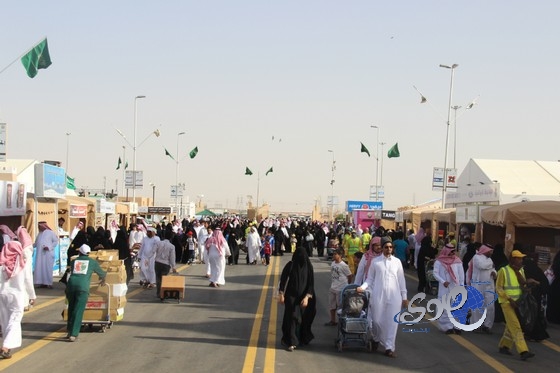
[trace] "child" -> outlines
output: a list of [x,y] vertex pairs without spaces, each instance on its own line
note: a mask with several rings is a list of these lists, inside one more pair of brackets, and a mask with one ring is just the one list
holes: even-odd
[[[362,258],[364,253],[359,251],[359,252],[354,253],[354,263],[356,268],[356,272],[357,272],[357,269]],[[356,274],[356,273],[354,273],[354,277]]]
[[188,248],[188,259],[187,263],[192,265],[195,261],[195,253],[196,247],[198,243],[196,238],[193,237],[193,232],[190,231],[187,233],[187,237],[186,244]]
[[333,261],[331,265],[331,286],[329,292],[329,299],[330,321],[325,324],[325,326],[333,326],[337,325],[336,318],[336,311],[339,307],[340,294],[344,287],[351,283],[353,276],[348,265],[341,260],[344,254],[344,249],[338,247],[333,253]]
[[295,234],[292,234],[290,240],[291,247],[291,251],[292,253],[295,252],[296,247],[297,243],[297,239]]
[[268,232],[264,239],[263,252],[263,264],[267,267],[270,263],[270,256],[272,252],[271,236]]

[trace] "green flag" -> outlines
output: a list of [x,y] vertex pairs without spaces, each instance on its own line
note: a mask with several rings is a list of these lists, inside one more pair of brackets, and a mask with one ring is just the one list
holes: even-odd
[[124,166],[125,170],[128,168],[128,161],[125,162],[125,168]]
[[118,164],[116,168],[116,170],[119,170],[122,162],[121,158],[119,156],[118,160]]
[[388,158],[399,157],[400,157],[400,153],[398,148],[398,144],[397,142],[394,146],[389,149],[388,154]]
[[245,175],[251,175],[253,174],[251,170],[247,167],[246,168]]
[[51,61],[48,48],[47,40],[46,38],[38,44],[22,57],[21,61],[29,77],[33,78],[37,75],[38,69],[45,69],[51,65]]
[[369,151],[362,142],[361,144],[361,152],[365,153],[369,156],[367,157],[370,157],[370,155]]
[[266,177],[269,173],[273,172],[273,167],[271,167],[265,174]]
[[189,155],[192,160],[197,154],[198,152],[198,147],[195,147],[194,149],[190,151]]
[[165,155],[170,157],[171,159],[175,160],[173,156],[167,151],[168,150],[164,148],[165,150]]
[[66,188],[71,190],[75,190],[75,179],[70,177],[67,174],[66,179]]

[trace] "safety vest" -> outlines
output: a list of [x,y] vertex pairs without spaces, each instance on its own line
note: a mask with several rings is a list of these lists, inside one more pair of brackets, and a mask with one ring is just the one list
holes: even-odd
[[[507,296],[515,300],[519,299],[522,293],[522,289],[520,285],[517,277],[514,270],[508,265],[500,269],[500,271],[503,271],[505,276],[504,279],[504,283],[503,288]],[[524,271],[522,268],[520,271],[521,275],[525,278]]]
[[357,238],[349,238],[347,242],[347,249],[348,247],[347,255],[350,256],[359,251],[360,251],[360,238],[356,237]]

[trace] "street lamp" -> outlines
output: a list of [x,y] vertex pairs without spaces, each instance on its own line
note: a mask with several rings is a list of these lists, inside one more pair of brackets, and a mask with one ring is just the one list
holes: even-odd
[[454,148],[453,153],[454,151],[453,158],[453,167],[455,170],[456,166],[456,159],[457,139],[457,110],[463,107],[462,106],[456,105],[455,105],[450,108],[454,110]]
[[133,170],[132,168],[133,175],[132,179],[133,181],[133,185],[132,198],[133,202],[137,202],[135,201],[136,181],[136,160],[137,138],[136,134],[137,130],[137,101],[138,99],[142,99],[146,97],[145,95],[139,95],[134,98],[134,121],[133,144]]
[[178,193],[179,189],[178,180],[179,160],[179,138],[180,136],[185,134],[185,132],[179,132],[177,135],[177,140],[176,157],[175,162],[176,160],[176,169],[175,198],[175,206],[177,209],[178,203]]
[[379,127],[375,125],[371,125],[370,128],[375,128],[377,133],[376,140],[376,167],[375,188],[375,201],[378,201],[378,196],[379,192],[378,188],[379,182],[378,184],[379,164]]
[[72,133],[68,132],[66,134],[67,139],[66,150],[66,164],[65,162],[66,173],[68,176],[69,162],[69,139],[71,134]]
[[331,172],[332,170],[330,185],[331,183],[331,191],[330,212],[330,221],[333,222],[334,208],[334,188],[335,178],[334,173],[336,168],[335,161],[335,157],[334,150],[328,150],[328,152],[332,153],[332,163]]
[[152,182],[149,183],[149,184],[152,188],[152,206],[155,206],[155,191],[156,185]]
[[445,156],[444,163],[443,177],[442,198],[442,208],[445,208],[445,201],[447,186],[447,166],[448,156],[449,134],[450,119],[452,104],[453,85],[454,77],[454,73],[455,69],[460,65],[454,64],[450,66],[441,64],[438,66],[440,67],[452,70],[451,71],[450,89],[449,98],[448,110],[446,132]]

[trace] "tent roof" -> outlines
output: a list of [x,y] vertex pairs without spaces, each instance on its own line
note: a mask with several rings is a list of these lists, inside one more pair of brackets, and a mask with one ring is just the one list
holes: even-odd
[[205,216],[215,216],[217,215],[213,212],[207,209],[201,211],[194,215]]
[[538,200],[549,200],[560,197],[560,162],[554,161],[516,160],[471,159],[458,179],[458,187],[487,185],[495,183],[499,183],[501,196],[500,203],[520,202],[524,199],[533,201]]
[[509,222],[516,226],[533,227],[543,227],[560,229],[560,201],[533,201],[531,202],[523,202],[513,203],[485,208],[481,213],[483,222],[493,225],[504,226]]

